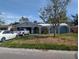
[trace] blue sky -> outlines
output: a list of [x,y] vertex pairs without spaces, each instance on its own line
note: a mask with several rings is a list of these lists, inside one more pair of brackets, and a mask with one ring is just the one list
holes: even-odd
[[[45,4],[46,6],[46,1],[48,0],[0,0],[0,13],[1,15],[0,16],[3,16],[4,20],[8,23],[12,23],[13,22],[18,21],[18,20],[21,16],[25,16],[29,18],[31,22],[32,21],[36,20],[39,21],[43,21],[41,20],[40,20],[39,16],[38,16],[40,8],[44,6]],[[71,0],[71,2],[68,6],[67,11],[67,16],[70,17],[72,16],[70,15],[75,15],[76,14],[78,10],[77,11],[78,7],[77,9],[78,5],[77,7],[78,1],[79,0]]]

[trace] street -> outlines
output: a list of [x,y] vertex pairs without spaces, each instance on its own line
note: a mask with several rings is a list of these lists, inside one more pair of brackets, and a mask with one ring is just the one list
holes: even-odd
[[16,49],[12,48],[8,48],[0,47],[0,59],[77,59],[77,51],[63,51],[49,50],[42,50],[28,49],[22,49],[16,48],[18,49],[14,48]]

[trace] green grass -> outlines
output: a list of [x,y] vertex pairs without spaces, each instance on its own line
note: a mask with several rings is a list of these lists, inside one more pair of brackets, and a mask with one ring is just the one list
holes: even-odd
[[[55,38],[59,38],[68,39],[74,40],[72,39],[77,40],[78,38],[78,33],[66,33],[64,34],[56,34],[56,37]],[[53,36],[53,34],[40,34],[42,35],[39,34],[35,35],[28,35],[23,37],[19,37],[15,39],[26,39],[39,38],[46,38],[50,37],[54,38]]]
[[10,42],[12,43],[8,42],[7,42],[0,44],[1,47],[5,47],[14,48],[23,48],[36,49],[42,49],[49,50],[47,49],[58,50],[66,50],[73,51],[73,50],[77,51],[78,49],[77,48],[79,47],[75,46],[68,46],[63,44],[57,45],[59,44],[20,44],[14,43]]
[[78,38],[78,34],[76,33],[64,33],[66,34],[61,34],[57,35],[57,37],[65,39],[69,39],[74,40],[72,39],[77,40]]
[[[42,38],[46,38],[51,37],[53,38],[53,34],[47,35],[49,34],[45,35],[43,34],[41,35],[29,35],[15,38],[15,39],[3,42],[0,43],[0,46],[3,47],[16,48],[23,48],[36,49],[44,49],[49,50],[47,49],[58,50],[72,50],[70,51],[74,50],[77,51],[78,50],[78,46],[76,45],[69,45],[61,44],[57,44],[53,43],[55,44],[51,43],[50,44],[44,43],[42,44],[37,42],[37,40],[35,44],[34,44],[20,43],[20,40],[24,42],[26,40],[32,40],[36,38],[40,38],[38,39]],[[64,34],[56,35],[56,38],[61,38],[69,40],[69,39],[72,40],[77,40],[78,34],[76,33],[68,33]]]
[[[56,34],[56,37],[54,38],[58,38],[69,39],[74,39],[75,40],[76,39],[77,41],[78,37],[78,33],[66,33],[62,34]],[[37,35],[37,37],[44,37],[42,38],[47,37],[53,37],[54,39],[53,35],[55,34],[40,34],[42,35]]]

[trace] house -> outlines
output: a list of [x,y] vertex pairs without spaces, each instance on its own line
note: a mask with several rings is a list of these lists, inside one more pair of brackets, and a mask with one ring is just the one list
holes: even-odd
[[70,30],[71,28],[71,32],[76,33],[78,33],[78,25],[74,26],[71,26]]
[[[70,32],[70,28],[68,24],[64,23],[60,23],[59,26],[56,27],[56,33],[66,33]],[[42,26],[40,27],[42,28],[46,27],[48,30],[48,32],[49,34],[54,33],[54,24],[37,24]]]
[[8,25],[0,25],[0,30],[7,30],[8,29]]
[[[54,33],[54,26],[51,24],[44,24],[46,23],[41,24],[30,22],[18,22],[20,23],[7,25],[0,26],[0,30],[15,30],[13,31],[25,29],[29,30],[31,34],[37,34],[37,33],[41,34],[47,32],[49,34]],[[70,32],[70,28],[68,24],[64,23],[63,23],[59,24],[60,25],[56,28],[56,32],[59,33],[66,33]]]

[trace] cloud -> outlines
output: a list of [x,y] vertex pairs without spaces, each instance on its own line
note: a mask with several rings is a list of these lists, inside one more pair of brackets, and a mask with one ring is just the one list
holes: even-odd
[[20,16],[16,16],[9,13],[4,12],[0,12],[0,17],[4,22],[5,20],[6,25],[7,24],[17,21],[17,20],[19,17]]
[[0,12],[0,19],[1,17],[3,21],[4,20],[6,23],[7,24],[13,23],[14,22],[18,22],[19,20],[22,16],[28,18],[30,20],[28,21],[34,22],[35,21],[42,22],[42,19],[41,21],[39,17],[36,17],[32,15],[29,15],[25,16],[27,15],[23,16],[25,15],[19,16],[15,15],[11,13],[4,12]]

